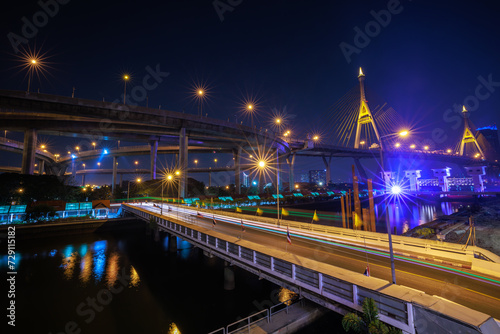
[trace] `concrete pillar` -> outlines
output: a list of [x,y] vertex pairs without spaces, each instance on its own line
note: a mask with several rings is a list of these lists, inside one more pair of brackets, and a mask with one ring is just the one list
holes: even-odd
[[410,190],[413,191],[419,191],[419,188],[418,179],[421,178],[421,170],[406,170],[405,173],[405,177],[409,179],[410,186]]
[[39,160],[38,166],[39,168],[38,173],[39,175],[43,175],[44,170],[44,166],[45,162],[44,160]]
[[36,148],[37,144],[37,133],[35,129],[29,129],[24,131],[24,143],[21,173],[24,174],[28,174],[32,175],[34,173],[35,155]]
[[72,158],[71,164],[72,172],[72,176],[75,181],[76,181],[76,161],[73,159]]
[[224,269],[224,290],[229,291],[234,290],[235,288],[235,277],[233,269],[229,265],[226,261]]
[[440,169],[432,169],[433,172],[435,177],[437,177],[439,182],[439,186],[440,186],[442,191],[445,192],[449,191],[448,181],[447,178],[451,175],[450,172],[451,168],[447,167]]
[[294,165],[296,153],[293,153],[289,155],[286,160],[289,168],[289,191],[293,191],[294,189],[295,180],[294,177]]
[[112,194],[116,193],[115,192],[116,183],[117,179],[117,156],[113,156],[113,161],[112,178]]
[[233,153],[235,170],[235,184],[236,194],[241,194],[241,184],[240,180],[241,172],[240,167],[241,147],[236,148],[238,149],[233,149]]
[[465,167],[467,174],[467,175],[472,176],[473,180],[474,190],[476,192],[484,192],[484,186],[482,178],[482,176],[486,174],[486,169],[485,171],[486,166],[475,166],[471,167]]
[[169,236],[169,240],[168,244],[169,252],[172,253],[176,253],[177,251],[177,237],[173,235],[170,234]]
[[181,128],[179,135],[179,160],[178,167],[182,171],[179,182],[179,191],[178,196],[184,198],[182,197],[186,197],[187,191],[188,169],[187,170],[188,162],[188,137],[186,134],[186,128]]
[[157,155],[158,145],[158,141],[151,141],[150,143],[151,149],[150,170],[150,174],[151,180],[155,180],[156,178]]
[[323,161],[325,166],[326,172],[326,185],[328,185],[331,181],[331,161],[332,157],[330,156],[328,159],[324,156],[322,156]]

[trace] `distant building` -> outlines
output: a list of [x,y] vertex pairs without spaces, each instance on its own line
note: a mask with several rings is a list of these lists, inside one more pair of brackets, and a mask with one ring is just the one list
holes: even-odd
[[309,183],[316,184],[321,186],[326,185],[326,171],[324,170],[310,170],[309,173]]
[[309,179],[310,181],[309,173],[303,173],[305,174],[301,174],[300,177],[300,182],[304,182],[306,183],[310,182]]
[[245,172],[243,172],[243,180],[242,184],[243,186],[248,188],[250,186],[249,175],[245,174]]
[[487,150],[483,153],[489,158],[495,158],[493,159],[497,160],[500,154],[500,142],[499,140],[497,126],[495,125],[491,125],[493,126],[488,126],[476,129],[478,130],[476,131],[483,135],[491,147],[486,149]]

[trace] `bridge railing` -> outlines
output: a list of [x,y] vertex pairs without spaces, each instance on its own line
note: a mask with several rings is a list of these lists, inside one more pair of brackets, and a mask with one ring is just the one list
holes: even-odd
[[[421,239],[396,235],[392,235],[393,246],[398,255],[408,256],[410,252],[426,253],[431,256],[435,256],[452,259],[458,261],[470,263],[475,257],[486,259],[493,262],[500,263],[500,256],[477,246],[464,248],[463,245],[435,240]],[[280,219],[280,226],[286,229],[286,225],[291,229],[297,229],[306,232],[314,232],[323,234],[327,234],[333,239],[337,238],[338,241],[355,241],[361,244],[365,244],[369,247],[381,247],[388,248],[388,237],[386,233],[371,232],[367,231],[349,229],[310,223],[285,220]],[[239,219],[250,220],[277,226],[278,222],[277,219],[257,216],[250,216],[232,212],[203,209],[196,209],[195,211],[218,214]]]

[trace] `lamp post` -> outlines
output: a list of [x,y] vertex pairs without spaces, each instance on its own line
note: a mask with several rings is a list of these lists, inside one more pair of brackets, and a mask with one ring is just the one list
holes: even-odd
[[[180,184],[178,180],[178,184],[177,195],[178,193],[177,200],[178,200],[177,203],[178,208],[177,209],[177,217],[179,216],[180,202]],[[180,172],[178,169],[176,172],[175,170],[175,174],[178,178],[179,177],[181,173]]]
[[205,95],[205,92],[202,88],[198,89],[196,93],[197,93],[198,103],[198,112],[200,117],[202,117],[202,105],[203,99]]
[[123,104],[126,104],[126,86],[127,82],[130,78],[130,76],[126,74],[124,76],[123,74],[124,86],[124,91]]
[[392,241],[392,236],[391,229],[388,212],[388,204],[386,190],[387,192],[386,185],[386,180],[384,164],[383,151],[383,143],[382,139],[386,137],[397,135],[404,137],[408,135],[408,131],[404,130],[396,134],[391,134],[382,136],[379,138],[380,148],[380,155],[382,174],[384,189],[384,198],[385,214],[386,226],[388,237],[390,257],[391,266],[392,282],[394,284],[396,284],[396,280],[394,259],[394,255]]
[[[161,196],[161,214],[162,216],[163,204],[164,200],[163,199],[164,183],[162,180]],[[173,180],[172,179],[172,174],[171,176],[170,174],[166,176],[166,179],[169,181]]]
[[30,85],[32,76],[34,71],[36,71],[39,64],[38,60],[34,58],[32,58],[28,60],[28,85],[27,92],[29,95],[30,91]]
[[[129,202],[130,194],[130,185],[131,181],[128,182],[127,198],[127,203]],[[138,177],[136,180],[136,183],[140,183],[141,181],[140,177],[139,179]]]
[[[276,170],[276,180],[277,200],[277,226],[280,226],[280,214],[279,193],[279,165],[278,163]],[[262,173],[265,168],[267,168],[267,164],[266,161],[262,160],[261,159],[258,163],[259,170],[260,169],[261,169],[260,173]]]

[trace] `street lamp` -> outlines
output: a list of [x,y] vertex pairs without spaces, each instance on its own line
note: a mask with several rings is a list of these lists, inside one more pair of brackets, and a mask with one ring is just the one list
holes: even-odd
[[130,78],[130,76],[126,74],[124,76],[123,74],[124,86],[124,91],[123,104],[127,103],[126,102],[126,86],[127,82]]
[[392,278],[392,283],[396,285],[396,277],[395,272],[394,257],[392,241],[392,236],[391,229],[388,212],[388,204],[386,190],[387,192],[386,184],[386,180],[384,164],[383,151],[383,138],[396,135],[403,137],[407,136],[409,133],[406,129],[396,134],[390,134],[379,137],[380,149],[380,158],[381,162],[382,176],[384,191],[384,198],[385,214],[386,226],[388,237],[390,257]]
[[[279,197],[279,165],[277,160],[276,178],[276,182],[277,198],[277,226],[280,226],[280,214],[279,216],[280,209],[279,202],[280,204]],[[261,159],[258,163],[258,168],[262,169],[261,170],[261,174],[263,169],[267,168],[267,165],[266,161],[262,160]]]
[[[129,181],[128,183],[127,198],[127,203],[129,202],[130,194],[130,183],[133,181]],[[140,177],[139,179],[138,177],[136,180],[136,183],[140,183],[141,181]]]
[[[160,215],[162,215],[163,207],[163,201],[164,203],[163,196],[164,187],[164,183],[162,180],[161,196],[161,211]],[[166,179],[170,182],[172,180],[173,176],[170,174],[166,176]]]
[[215,166],[217,169],[217,160],[218,162],[217,158],[214,159]]
[[197,167],[198,161],[196,158],[194,161],[196,167]]
[[92,142],[93,147],[94,151],[96,147],[96,143],[94,142]]
[[99,162],[97,163],[98,167],[99,169],[101,164],[100,162]]
[[205,96],[205,90],[201,88],[198,88],[196,91],[196,97],[198,100],[198,113],[201,118],[203,115],[202,110],[202,106],[203,100]]
[[78,154],[80,149],[80,148],[81,147],[77,146],[75,148],[77,152]]
[[29,95],[30,91],[30,87],[31,79],[33,74],[37,69],[38,66],[40,66],[40,64],[38,60],[34,58],[32,58],[28,60],[27,68],[28,66],[28,85],[27,92]]

